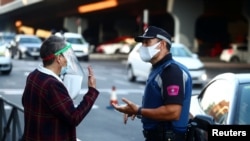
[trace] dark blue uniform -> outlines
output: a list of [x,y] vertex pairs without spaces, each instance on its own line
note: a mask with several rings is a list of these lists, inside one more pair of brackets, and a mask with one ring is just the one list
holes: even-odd
[[[175,121],[164,121],[162,122],[147,118],[142,117],[143,128],[145,137],[151,133],[156,133],[165,134],[166,131],[172,131],[177,135],[181,136],[185,134],[187,128],[190,103],[191,96],[192,90],[192,80],[187,68],[181,64],[173,60],[171,54],[168,54],[164,59],[153,65],[152,73],[151,72],[147,81],[145,90],[142,103],[142,108],[155,108],[159,107],[163,105],[172,104],[178,104],[182,105],[182,110],[181,115],[179,120]],[[155,137],[151,140],[148,136],[147,141],[160,140]],[[162,139],[162,141],[168,140],[166,139]]]

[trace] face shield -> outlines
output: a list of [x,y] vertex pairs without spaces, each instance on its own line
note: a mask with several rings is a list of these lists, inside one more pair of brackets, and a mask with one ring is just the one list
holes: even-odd
[[62,54],[65,58],[67,61],[67,67],[66,71],[61,77],[63,81],[63,82],[67,89],[71,98],[74,99],[75,99],[78,94],[79,94],[82,87],[83,82],[84,72],[77,58],[74,53],[73,48],[72,50],[71,44],[67,43],[65,47],[55,53],[55,55],[57,55]]

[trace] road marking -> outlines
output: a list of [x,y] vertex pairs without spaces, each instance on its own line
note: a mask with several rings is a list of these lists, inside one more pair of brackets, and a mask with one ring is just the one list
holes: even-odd
[[[144,90],[144,87],[140,87],[142,88],[134,89],[119,89],[117,88],[116,90],[116,94],[119,95],[128,95],[132,93],[143,94]],[[23,89],[0,89],[0,94],[2,93],[8,95],[22,95],[23,91]],[[99,89],[97,90],[101,93],[110,94],[112,91],[111,87],[110,89],[106,88],[101,88],[103,89]],[[199,94],[201,90],[199,89],[193,89],[192,92],[194,94]],[[89,89],[83,89],[80,91],[80,95],[84,95],[88,90]]]
[[11,95],[22,95],[23,91],[23,89],[0,89],[0,92],[4,93],[2,94]]
[[[94,104],[92,107],[92,109],[98,109],[99,107],[99,106]],[[75,104],[74,106],[76,107],[79,106]]]
[[6,110],[10,110],[12,107],[8,105],[4,105],[4,109]]
[[[141,88],[137,88],[139,89],[116,89],[117,96],[118,95],[127,95],[131,93],[138,93],[142,94],[143,93],[143,89]],[[0,93],[2,93],[8,95],[22,95],[23,91],[25,90],[23,89],[0,89]],[[101,93],[106,93],[110,94],[112,90],[110,87],[110,89],[106,88],[102,88],[104,89],[99,89],[97,90]],[[88,90],[89,89],[83,89],[80,91],[80,95],[81,95],[85,94]]]
[[[7,110],[11,110],[12,108],[12,106],[6,104],[5,106],[4,104],[4,109]],[[94,104],[92,107],[92,109],[98,109],[99,107],[99,106]],[[77,107],[77,105],[74,106]]]

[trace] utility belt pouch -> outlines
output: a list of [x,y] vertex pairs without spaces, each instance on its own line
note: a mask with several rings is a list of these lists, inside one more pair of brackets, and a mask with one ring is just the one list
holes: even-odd
[[186,140],[189,141],[193,141],[195,136],[195,129],[197,125],[195,124],[197,123],[191,122],[188,124],[187,136]]
[[174,141],[175,139],[175,132],[174,134],[173,130],[167,130],[165,133],[165,141]]

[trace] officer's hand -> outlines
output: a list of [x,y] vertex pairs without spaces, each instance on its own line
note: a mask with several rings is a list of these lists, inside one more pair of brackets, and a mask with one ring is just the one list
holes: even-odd
[[96,81],[94,75],[93,70],[91,66],[88,66],[88,87],[91,87],[96,88]]
[[126,124],[129,117],[131,117],[131,120],[134,120],[136,116],[135,114],[131,115],[127,114],[124,114],[124,124]]
[[137,105],[130,101],[125,98],[122,99],[122,101],[127,104],[121,106],[114,104],[113,103],[114,108],[120,112],[130,115],[136,115],[139,107]]

